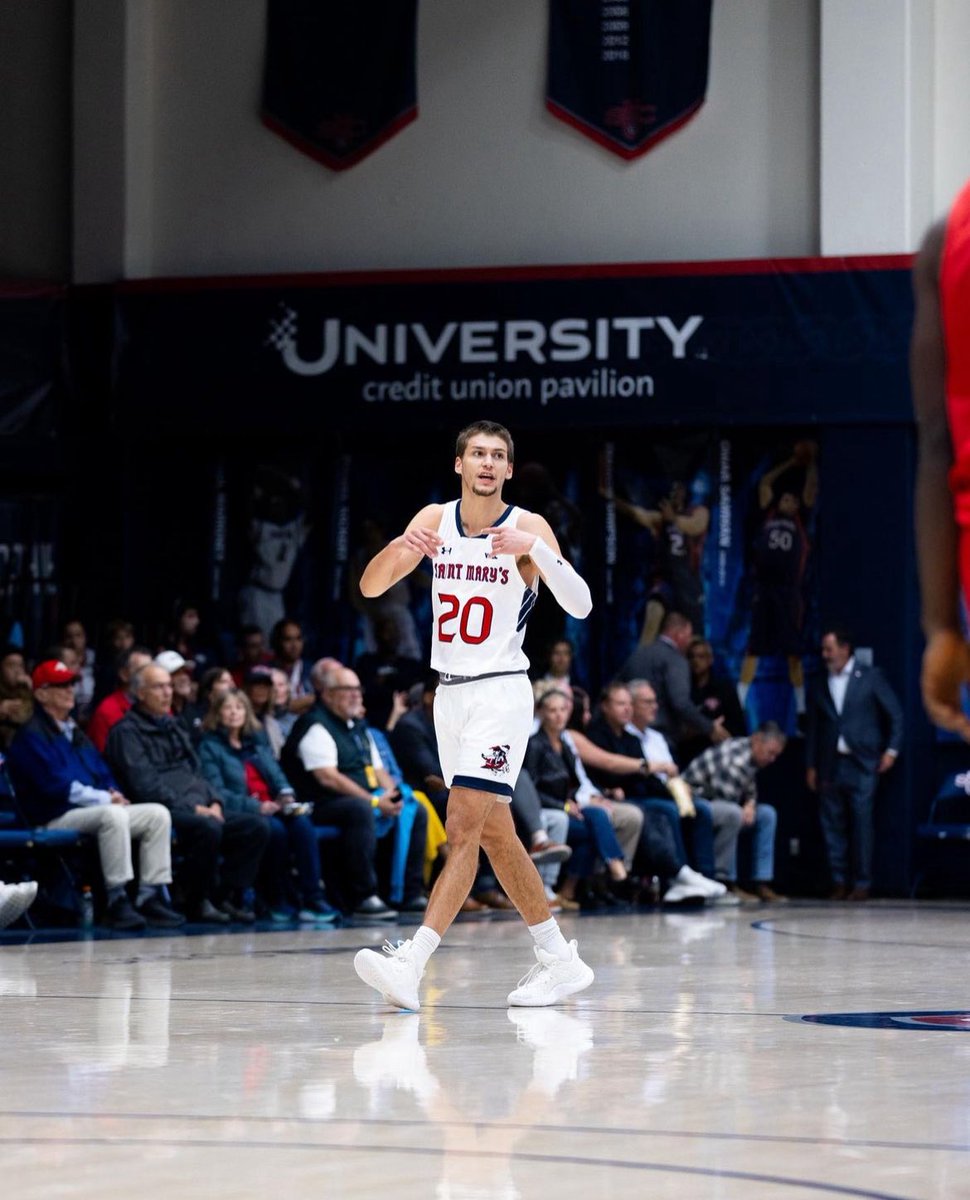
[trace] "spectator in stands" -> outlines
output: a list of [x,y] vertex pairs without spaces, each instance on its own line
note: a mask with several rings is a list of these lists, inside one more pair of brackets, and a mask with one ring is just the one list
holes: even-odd
[[681,741],[686,737],[701,734],[709,738],[714,745],[730,737],[722,717],[712,721],[691,699],[691,676],[685,653],[693,635],[692,623],[680,613],[670,612],[664,617],[658,638],[649,645],[638,645],[617,675],[622,683],[632,679],[645,679],[654,687],[658,702],[658,712],[655,725],[679,755]]
[[689,795],[675,782],[680,774],[666,739],[652,724],[659,708],[654,688],[644,680],[633,680],[628,685],[632,707],[632,717],[625,730],[638,738],[643,756],[647,762],[648,778],[657,784],[655,800],[662,802],[672,822],[676,821],[675,838],[687,853],[681,836],[686,832],[692,846],[694,863],[702,875],[712,879],[715,873],[714,826],[712,810],[708,801],[699,795]]
[[132,646],[120,656],[116,668],[117,689],[105,696],[93,713],[86,732],[98,751],[103,754],[111,727],[119,721],[132,706],[134,698],[131,688],[131,679],[135,672],[152,661],[152,654],[145,646]]
[[442,821],[445,820],[448,792],[438,754],[437,741],[433,720],[434,699],[438,684],[437,673],[425,676],[419,703],[407,710],[395,724],[390,740],[407,782],[413,787],[420,788],[428,796]]
[[297,719],[298,714],[292,711],[290,704],[290,691],[289,678],[284,671],[275,667],[271,669],[273,683],[272,704],[273,716],[285,741]]
[[375,650],[358,657],[355,667],[362,684],[372,724],[381,728],[385,727],[393,707],[395,693],[408,690],[423,679],[425,669],[421,661],[398,651],[398,626],[393,616],[385,614],[374,619]]
[[[225,812],[222,799],[200,772],[198,760],[185,729],[170,715],[172,685],[168,672],[152,662],[135,673],[131,684],[137,701],[131,709],[110,731],[106,748],[106,758],[133,801],[162,803],[170,812],[182,857],[177,888],[191,919],[225,924],[232,919],[252,923],[255,914],[243,904],[244,892],[253,885],[269,834],[259,815]],[[216,879],[220,853],[222,857],[221,874]]]
[[[101,756],[71,717],[77,675],[61,662],[50,660],[40,663],[32,673],[36,710],[11,744],[7,759],[20,804],[31,824],[57,829],[69,829],[96,836],[107,895],[106,926],[121,931],[140,930],[148,923],[165,928],[178,927],[184,919],[170,907],[167,886],[171,881],[171,821],[167,809],[157,803],[130,805]],[[139,888],[134,909],[125,888],[134,877],[131,850],[132,837],[139,843]]]
[[193,664],[193,673],[196,678],[200,677],[204,672],[216,664],[218,657],[214,649],[209,645],[201,632],[201,615],[197,606],[190,603],[181,603],[176,607],[174,624],[164,639],[162,650],[172,650],[178,653],[184,660]]
[[271,665],[272,657],[266,646],[265,636],[261,627],[255,624],[247,624],[240,628],[237,639],[237,662],[231,673],[233,684],[240,686],[247,670],[256,665]]
[[273,712],[274,676],[276,669],[264,666],[257,666],[250,669],[245,675],[242,688],[274,758],[278,761],[285,739],[280,725]]
[[286,674],[289,685],[289,710],[297,715],[308,710],[316,702],[310,674],[312,665],[303,657],[305,644],[302,628],[299,622],[289,618],[285,618],[275,624],[271,632],[270,644],[273,656],[273,667],[280,669]]
[[18,646],[7,646],[0,653],[0,751],[6,750],[19,729],[29,720],[33,712],[33,694],[23,652]]
[[[564,889],[560,894],[574,902],[577,882],[591,875],[597,857],[603,861],[611,885],[626,883],[634,853],[642,832],[643,815],[635,806],[611,801],[603,797],[590,782],[570,734],[566,728],[572,705],[571,699],[561,689],[549,689],[539,703],[540,730],[530,738],[523,767],[534,783],[544,807],[566,810],[569,820],[569,839],[573,852]],[[624,829],[627,840],[626,852],[621,847],[614,825]]]
[[653,832],[657,837],[656,822],[663,823],[673,841],[678,868],[678,883],[697,889],[705,898],[715,899],[727,894],[724,886],[694,870],[688,864],[677,808],[664,784],[652,773],[650,762],[643,757],[639,737],[626,731],[633,714],[631,693],[624,683],[613,682],[602,691],[599,713],[587,728],[587,740],[608,753],[639,763],[639,769],[636,773],[618,772],[611,764],[606,767],[588,762],[592,780],[603,794],[633,801],[644,813],[644,837]]
[[171,708],[171,714],[185,724],[186,714],[190,714],[189,721],[194,718],[193,708],[197,694],[197,686],[193,680],[194,662],[186,660],[177,650],[163,650],[156,655],[153,661],[169,673],[173,690]]
[[354,715],[360,707],[362,690],[356,673],[344,667],[327,667],[323,659],[312,668],[311,677],[319,699],[313,708],[299,717],[285,743],[280,762],[300,799],[314,802],[313,818],[317,824],[338,826],[342,830],[343,903],[359,919],[390,920],[398,914],[379,897],[375,862],[377,817],[396,817],[402,808],[400,795],[385,772],[374,767],[370,747]]
[[0,930],[10,925],[26,912],[37,896],[38,884],[34,881],[11,884],[0,881]]
[[[295,908],[298,920],[329,924],[337,918],[337,911],[326,902],[316,835],[309,817],[295,801],[294,791],[272,754],[255,717],[246,693],[235,688],[215,699],[203,723],[203,734],[198,749],[201,772],[222,800],[226,812],[259,814],[268,827],[269,839],[261,873],[270,910],[276,919],[290,919]],[[296,895],[292,895],[290,864],[291,855],[297,869]]]
[[117,664],[122,655],[135,646],[135,630],[131,622],[120,618],[113,618],[106,623],[96,660],[95,671],[96,683],[94,701],[95,706],[108,694],[115,689]]
[[[391,904],[398,904],[406,911],[423,912],[428,904],[423,890],[424,876],[430,877],[430,866],[446,842],[444,824],[423,792],[417,792],[404,782],[404,777],[385,732],[363,722],[366,712],[362,704],[354,715],[365,731],[370,746],[372,763],[376,769],[382,768],[401,795],[402,805],[400,813],[390,821],[378,820],[377,830],[378,836],[377,860],[379,875]],[[430,835],[434,818],[434,838]]]
[[[730,736],[741,737],[746,735],[747,727],[736,684],[730,680],[714,674],[714,652],[710,642],[695,635],[687,646],[687,658],[691,676],[691,701],[714,722],[721,718]],[[687,763],[714,743],[708,735],[699,732],[687,736],[682,742],[680,750],[682,762]]]
[[184,708],[179,717],[180,723],[189,735],[193,743],[197,743],[202,734],[202,723],[210,708],[213,700],[216,696],[225,695],[234,685],[232,676],[228,669],[216,666],[208,669],[199,682],[195,700]]
[[78,673],[75,689],[76,719],[85,726],[92,712],[96,683],[95,651],[88,643],[87,633],[84,624],[75,617],[64,622],[61,628],[61,644],[76,653],[78,661],[76,669]]
[[[786,899],[774,891],[774,845],[777,822],[775,807],[758,801],[756,778],[757,772],[777,759],[785,747],[786,736],[775,722],[764,722],[751,737],[732,738],[705,751],[688,766],[684,773],[684,781],[695,791],[709,798],[714,812],[716,873],[739,898],[775,902]],[[737,850],[740,833],[750,834],[752,843],[752,879],[750,892],[738,886]]]

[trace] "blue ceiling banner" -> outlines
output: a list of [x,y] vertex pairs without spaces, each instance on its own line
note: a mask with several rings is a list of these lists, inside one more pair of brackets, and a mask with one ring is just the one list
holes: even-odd
[[453,426],[485,414],[514,428],[561,427],[600,429],[614,427],[912,423],[907,364],[912,302],[908,256],[880,259],[823,259],[675,265],[452,271],[145,282],[117,287],[114,404],[119,419],[151,425],[162,411],[171,419],[190,417],[195,428],[263,430],[270,407],[276,428],[302,432],[330,426],[394,431]]
[[624,159],[635,159],[684,125],[703,105],[708,82],[711,0],[629,0],[623,4],[605,0],[549,0],[547,108],[552,114]]
[[417,117],[416,58],[417,0],[268,0],[262,119],[267,126],[302,151],[334,170],[349,168],[374,151]]

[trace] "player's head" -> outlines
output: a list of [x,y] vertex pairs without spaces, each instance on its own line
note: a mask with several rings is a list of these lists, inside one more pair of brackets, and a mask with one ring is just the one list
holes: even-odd
[[800,505],[799,497],[793,492],[785,490],[779,496],[777,502],[777,510],[780,515],[788,517],[795,516],[798,512]]
[[505,480],[511,477],[514,458],[514,447],[510,433],[503,425],[489,421],[477,421],[466,427],[460,432],[456,441],[456,453],[455,470],[462,478],[464,484],[473,495],[485,497],[496,495],[500,492]]
[[756,766],[760,768],[768,765],[776,760],[784,750],[787,741],[785,733],[775,721],[766,721],[761,723],[751,738],[752,758]]

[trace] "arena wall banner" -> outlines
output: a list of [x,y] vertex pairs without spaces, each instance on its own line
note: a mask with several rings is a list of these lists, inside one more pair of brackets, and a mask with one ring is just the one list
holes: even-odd
[[604,0],[549,0],[549,25],[547,107],[552,114],[623,158],[634,159],[680,128],[699,110],[705,98],[708,76],[711,0],[629,0],[625,4]]
[[906,363],[912,307],[908,257],[875,259],[763,261],[743,263],[393,273],[127,284],[118,290],[115,407],[124,420],[153,422],[160,411],[190,419],[194,428],[264,431],[270,410],[276,430],[410,430],[454,426],[485,413],[516,428],[557,426],[574,428],[875,423],[912,422]]
[[267,0],[267,32],[262,116],[265,124],[296,147],[336,171],[350,167],[382,145],[417,117],[416,66],[417,0],[277,0]]

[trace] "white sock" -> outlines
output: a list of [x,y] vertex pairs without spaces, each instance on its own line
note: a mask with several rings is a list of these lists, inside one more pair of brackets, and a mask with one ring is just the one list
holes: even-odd
[[553,916],[540,924],[528,926],[529,931],[537,947],[563,961],[569,961],[572,956],[570,948],[562,934],[560,927]]
[[531,839],[533,848],[539,848],[549,843],[550,839],[548,833],[544,830],[537,830],[532,835]]
[[411,956],[418,967],[419,973],[423,971],[430,957],[440,943],[441,938],[434,930],[426,926],[421,926],[411,938]]

